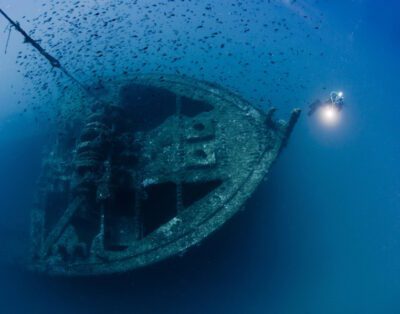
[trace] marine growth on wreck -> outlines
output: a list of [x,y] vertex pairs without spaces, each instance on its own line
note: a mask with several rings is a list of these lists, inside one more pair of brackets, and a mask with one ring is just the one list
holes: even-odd
[[110,81],[96,90],[102,100],[86,104],[80,91],[68,92],[60,102],[62,122],[57,135],[44,160],[36,204],[32,212],[32,268],[37,271],[60,275],[93,275],[127,271],[156,262],[179,253],[200,242],[221,226],[241,208],[263,178],[287,141],[300,112],[294,109],[288,122],[274,121],[272,116],[274,109],[265,114],[237,95],[217,85],[180,76],[157,75],[139,75],[133,78]]
[[58,59],[44,49],[38,40],[34,39],[0,8],[0,13],[34,50],[55,69],[67,77],[74,86],[66,86],[57,104],[57,132],[45,155],[32,214],[32,239],[31,268],[36,271],[66,276],[93,275],[123,272],[151,264],[180,253],[200,242],[221,226],[238,211],[252,194],[286,144],[300,113],[298,109],[293,110],[288,122],[273,120],[274,108],[266,112],[256,108],[238,95],[218,85],[181,75],[159,74],[140,74],[129,77],[127,70],[121,77],[101,78],[96,85],[88,86],[66,69]]

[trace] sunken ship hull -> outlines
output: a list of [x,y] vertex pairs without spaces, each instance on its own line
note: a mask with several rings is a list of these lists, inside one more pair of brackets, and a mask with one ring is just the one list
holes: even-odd
[[96,92],[101,94],[102,101],[86,106],[77,92],[68,94],[60,102],[61,107],[59,132],[43,163],[42,173],[38,185],[37,201],[32,211],[32,249],[31,268],[35,271],[54,275],[85,276],[125,272],[154,263],[183,252],[192,246],[199,243],[220,227],[242,208],[266,174],[286,143],[301,111],[295,109],[287,122],[273,120],[273,109],[264,114],[239,96],[217,85],[180,76],[143,75],[130,79],[113,80],[103,84]]

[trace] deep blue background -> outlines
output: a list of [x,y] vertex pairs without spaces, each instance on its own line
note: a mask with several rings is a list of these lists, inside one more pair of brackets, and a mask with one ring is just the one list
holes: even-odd
[[[248,204],[247,208],[201,246],[183,256],[126,276],[92,280],[59,280],[37,277],[24,271],[22,266],[28,233],[29,209],[43,145],[49,135],[36,127],[30,116],[19,116],[18,95],[10,92],[10,85],[23,86],[23,79],[14,73],[13,51],[4,56],[0,51],[0,192],[0,313],[213,313],[340,314],[400,314],[400,125],[399,83],[400,63],[400,4],[396,1],[297,1],[316,15],[323,13],[319,40],[293,38],[293,44],[311,51],[325,51],[325,58],[310,57],[277,67],[294,74],[284,83],[289,86],[298,84],[297,78],[305,79],[305,87],[286,103],[279,100],[293,96],[285,88],[271,90],[274,104],[284,117],[294,105],[306,108],[308,103],[332,89],[342,88],[346,96],[346,105],[340,124],[335,128],[326,128],[303,115],[286,149],[272,169],[267,182],[262,184]],[[41,2],[0,0],[0,7],[6,7],[18,18],[27,12],[35,16]],[[274,13],[292,20],[302,13],[287,1],[281,1],[281,8]],[[252,99],[252,89],[241,86],[241,78],[232,76],[226,83]],[[248,39],[253,42],[265,34],[255,32]],[[256,67],[260,60],[242,54]],[[287,43],[270,43],[284,50]],[[243,4],[251,10],[253,2],[247,1]],[[224,15],[222,4],[218,9]],[[5,41],[2,33],[0,45]]]

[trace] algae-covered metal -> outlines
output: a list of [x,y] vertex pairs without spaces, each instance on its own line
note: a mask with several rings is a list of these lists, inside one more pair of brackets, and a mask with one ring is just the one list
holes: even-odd
[[286,142],[299,115],[300,110],[294,110],[288,123],[272,121],[273,110],[263,113],[237,95],[211,83],[175,76],[146,75],[103,83],[96,90],[104,101],[88,106],[78,104],[80,100],[70,93],[61,101],[61,121],[59,133],[43,164],[36,204],[32,213],[32,268],[40,272],[71,276],[124,272],[156,262],[179,253],[200,242],[221,226],[241,208],[264,177]]

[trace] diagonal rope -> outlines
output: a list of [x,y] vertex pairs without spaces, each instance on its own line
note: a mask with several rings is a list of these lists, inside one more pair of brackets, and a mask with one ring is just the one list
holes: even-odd
[[[20,33],[21,33],[24,38],[24,42],[29,44],[35,48],[51,65],[53,67],[57,68],[65,74],[69,78],[79,86],[83,90],[90,96],[97,98],[97,96],[92,93],[89,88],[77,79],[69,72],[66,69],[61,63],[60,61],[46,51],[40,44],[27,34],[25,30],[21,27],[19,23],[13,20],[0,8],[0,14],[4,16],[11,25],[10,30],[11,32],[11,27],[13,27]],[[7,44],[8,47],[8,41]]]

